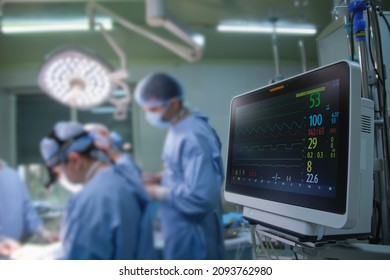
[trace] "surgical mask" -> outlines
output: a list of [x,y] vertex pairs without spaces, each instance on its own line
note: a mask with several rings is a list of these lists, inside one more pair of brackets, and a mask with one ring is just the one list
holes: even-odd
[[65,173],[66,172],[61,171],[58,180],[57,180],[58,182],[63,188],[72,193],[76,193],[80,191],[82,188],[82,184],[79,184],[73,183],[70,181]]
[[165,121],[162,119],[164,114],[165,114],[166,110],[161,111],[163,112],[158,112],[146,111],[146,120],[152,125],[161,128],[165,128],[169,126],[171,124],[172,120]]

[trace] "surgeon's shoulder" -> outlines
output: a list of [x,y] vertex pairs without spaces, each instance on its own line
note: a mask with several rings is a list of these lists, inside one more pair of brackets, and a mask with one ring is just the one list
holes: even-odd
[[204,119],[198,115],[194,113],[193,113],[180,122],[178,124],[174,125],[172,131],[177,135],[175,136],[180,136],[184,137],[190,135],[198,134],[202,132],[208,125],[207,119]]
[[25,184],[18,172],[14,169],[7,166],[5,166],[2,170],[1,174],[0,175],[1,176],[6,180],[8,184],[13,185],[20,187],[24,187],[25,185]]

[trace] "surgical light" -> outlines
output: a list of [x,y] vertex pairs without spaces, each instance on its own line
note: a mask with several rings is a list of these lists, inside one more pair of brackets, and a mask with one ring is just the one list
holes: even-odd
[[92,108],[101,104],[107,100],[113,90],[114,86],[110,78],[110,73],[112,72],[112,68],[102,61],[85,51],[77,49],[73,49],[58,52],[48,58],[41,69],[38,78],[38,83],[42,90],[54,99],[63,104],[80,109],[86,110]]

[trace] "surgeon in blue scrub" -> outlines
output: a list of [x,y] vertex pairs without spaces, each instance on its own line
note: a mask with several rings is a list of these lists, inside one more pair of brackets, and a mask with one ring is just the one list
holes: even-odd
[[93,136],[85,130],[81,124],[74,122],[58,122],[51,133],[41,141],[41,153],[49,170],[59,172],[73,184],[83,184],[82,189],[71,197],[67,205],[62,230],[63,259],[153,259],[157,257],[153,244],[151,219],[145,214],[149,204],[149,200],[138,174],[121,165],[113,164],[105,154],[96,147]]
[[48,236],[48,232],[44,229],[42,221],[37,214],[32,204],[26,184],[22,180],[17,172],[8,166],[4,161],[0,160],[0,256],[4,256],[8,257],[13,251],[19,247],[19,243],[22,239],[35,234],[39,235],[44,239]]
[[199,112],[191,112],[183,103],[184,93],[183,88],[179,81],[171,75],[164,73],[155,73],[144,78],[138,85],[135,92],[136,101],[145,111],[147,121],[158,128],[169,128],[164,145],[162,157],[163,167],[161,181],[157,176],[158,185],[148,185],[147,190],[151,197],[161,201],[161,223],[164,240],[164,259],[224,259],[224,248],[221,219],[221,205],[220,190],[224,176],[222,161],[220,152],[221,143],[215,131],[210,125],[207,118]]

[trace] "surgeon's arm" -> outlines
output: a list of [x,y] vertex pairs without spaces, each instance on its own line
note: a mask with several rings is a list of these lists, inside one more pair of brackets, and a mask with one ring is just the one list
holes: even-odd
[[141,175],[143,183],[146,185],[157,185],[161,183],[162,173],[163,172],[155,173],[142,172],[142,175]]
[[32,235],[37,236],[41,239],[46,242],[53,242],[58,240],[58,236],[50,232],[45,228],[41,219],[38,215],[35,209],[32,204],[32,203],[27,187],[21,179],[19,182],[19,187],[22,188],[23,201],[24,229],[24,235],[27,235],[27,237],[32,236]]
[[39,234],[44,231],[43,224],[42,220],[41,220],[33,206],[32,203],[27,187],[24,182],[21,180],[19,182],[19,187],[22,188],[23,200],[24,230],[24,234],[30,235],[35,234]]

